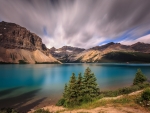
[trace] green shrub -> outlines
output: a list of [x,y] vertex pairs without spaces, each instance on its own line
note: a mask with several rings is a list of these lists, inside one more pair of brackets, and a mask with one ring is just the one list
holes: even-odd
[[148,82],[144,82],[140,84],[138,84],[138,87],[141,89],[149,87],[150,85]]
[[116,91],[105,91],[100,93],[103,94],[104,97],[115,97],[119,95],[119,90],[114,90]]
[[132,92],[132,88],[130,87],[124,87],[126,88],[119,89],[119,93],[122,94],[130,94],[128,93]]
[[145,89],[141,95],[141,97],[136,100],[139,104],[145,107],[150,107],[150,89],[148,88],[146,89]]
[[150,84],[146,82],[142,83],[144,84],[133,85],[133,86],[121,88],[113,91],[104,91],[100,93],[105,97],[115,97],[120,95],[127,94],[140,90],[146,88],[150,86]]
[[104,96],[105,95],[101,93],[98,97],[98,99],[102,99]]
[[145,90],[144,91],[141,96],[142,99],[148,101],[150,101],[150,89],[148,88]]
[[65,99],[63,98],[59,100],[56,104],[58,106],[63,106],[65,103]]
[[[132,92],[137,91],[141,89],[143,89],[141,87],[137,85],[133,85],[132,87],[131,85],[131,90]],[[144,88],[146,87],[142,87]]]

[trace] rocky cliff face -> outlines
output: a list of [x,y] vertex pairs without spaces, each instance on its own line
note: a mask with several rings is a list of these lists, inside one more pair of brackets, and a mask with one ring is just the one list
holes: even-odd
[[86,49],[74,47],[68,46],[64,46],[62,47],[58,49],[57,49],[53,47],[50,49],[50,53],[56,58],[62,62],[66,63],[70,61],[69,59],[72,58],[72,57],[77,55],[85,50]]
[[[28,63],[43,62],[57,62],[57,60],[55,58],[51,59],[49,57],[49,51],[45,45],[45,44],[42,43],[42,39],[38,36],[36,34],[32,33],[28,30],[25,28],[13,23],[1,22],[0,23],[0,45],[1,48],[0,51],[1,54],[3,50],[3,54],[0,55],[1,59],[0,57],[1,61],[0,62],[4,62],[17,63],[20,61],[24,61]],[[39,61],[35,59],[37,57],[32,54],[36,51],[40,51],[38,53],[39,57],[42,53],[42,56],[46,55],[45,56],[47,60],[44,60],[40,59]],[[30,61],[28,60],[29,58],[25,58],[28,56],[25,57],[23,51],[25,52],[25,51],[29,52],[29,57],[30,55]],[[10,57],[14,56],[13,60],[11,60],[12,58]],[[21,52],[18,52],[19,50]],[[17,49],[18,51],[16,51]],[[3,59],[2,57],[3,55]],[[20,56],[22,57],[19,57]]]
[[46,50],[48,54],[48,52],[46,47],[42,42],[42,41],[40,37],[33,33],[32,33],[25,28],[13,23],[1,22],[0,23],[0,41],[1,47],[12,49],[16,49],[16,48],[20,49],[24,49],[32,51],[38,50],[37,49],[45,53],[46,53]]

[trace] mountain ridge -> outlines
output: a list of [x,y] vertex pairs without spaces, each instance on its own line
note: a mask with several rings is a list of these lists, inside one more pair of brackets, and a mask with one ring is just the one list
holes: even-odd
[[[82,62],[80,63],[89,62],[107,62],[111,61],[112,63],[111,59],[107,59],[105,58],[110,58],[115,59],[114,61],[114,62],[118,62],[119,61],[122,62],[133,62],[131,61],[135,59],[133,58],[138,59],[130,55],[132,52],[134,54],[141,55],[136,53],[139,52],[142,54],[146,55],[146,58],[145,57],[141,57],[146,59],[147,59],[147,55],[146,54],[150,53],[150,44],[146,44],[141,42],[138,42],[134,44],[130,45],[125,45],[118,43],[111,42],[109,43],[101,46],[97,46],[75,53],[70,53],[67,57],[67,55],[63,57],[61,56],[65,55],[61,52],[61,49],[58,49],[60,50],[58,54],[58,52],[57,49],[54,50],[52,54],[55,57],[59,60],[65,63],[77,63]],[[114,56],[117,55],[117,54],[120,55],[121,58],[123,58],[122,56],[125,55],[127,57],[131,57],[125,60],[121,59],[118,58],[118,56]],[[112,58],[111,54],[112,52],[116,52]],[[139,60],[139,58],[137,62],[143,62],[141,61],[143,60]],[[118,60],[118,61],[115,58],[113,58],[116,57],[119,59]],[[62,54],[64,55],[60,55],[60,53]],[[132,61],[135,62],[137,61],[135,60],[135,61]],[[150,62],[149,60],[146,61]],[[143,59],[144,63],[145,61]],[[125,53],[130,53],[128,54]],[[150,59],[150,56],[148,56],[149,57]],[[142,56],[138,56],[140,57]]]
[[[89,62],[118,62],[143,62],[136,57],[147,59],[147,57],[150,58],[149,54],[150,52],[150,44],[148,44],[140,42],[130,45],[124,45],[120,43],[116,43],[112,42],[105,44],[106,45],[97,46],[87,49],[69,46],[64,46],[58,49],[54,47],[50,48],[50,49],[46,47],[46,46],[42,41],[42,40],[39,36],[34,33],[31,33],[29,30],[14,23],[8,23],[4,21],[0,22],[0,62],[3,63],[22,63],[20,62],[27,63],[62,63],[60,62],[67,63],[77,63],[82,62],[80,63]],[[124,55],[129,58],[127,58],[127,59],[122,56]],[[149,60],[143,60],[145,63],[146,61],[150,62]],[[125,60],[121,59],[123,58],[127,60]]]

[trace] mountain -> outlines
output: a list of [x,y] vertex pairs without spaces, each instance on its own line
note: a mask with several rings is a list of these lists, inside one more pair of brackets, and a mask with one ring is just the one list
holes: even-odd
[[133,49],[129,47],[131,46],[123,45],[119,43],[110,42],[110,43],[100,46],[95,46],[97,47],[90,48],[90,50],[97,50],[102,51],[107,49],[120,50],[129,50]]
[[74,47],[68,46],[64,46],[62,47],[58,49],[57,49],[54,47],[53,47],[49,50],[50,52],[53,56],[54,57],[60,61],[66,63],[66,62],[70,62],[70,60],[68,59],[72,58],[72,57],[77,55],[85,50],[86,49]]
[[89,49],[85,50],[85,49],[68,46],[64,46],[61,48],[57,49],[54,47],[53,46],[50,50],[50,53],[58,60],[59,60],[64,63],[69,63],[90,62],[88,63],[97,62],[133,62],[138,63],[143,62],[145,63],[150,62],[150,44],[147,44],[139,42],[132,45],[123,45],[119,43],[110,42],[110,43],[100,46],[93,47]]
[[67,62],[99,62],[146,62],[144,63],[150,62],[150,44],[141,43],[139,42],[135,44],[128,46],[130,45],[123,45],[119,43],[114,43],[112,42],[101,46],[97,46],[83,51],[78,54],[73,55],[69,57],[68,56]]
[[42,39],[38,36],[36,34],[32,33],[28,30],[25,28],[18,25],[14,23],[8,23],[3,21],[1,22],[0,23],[0,62],[3,63],[61,63],[53,57],[52,56],[49,52],[49,49],[42,43]]
[[139,42],[132,45],[123,45],[119,43],[110,42],[110,43],[100,46],[93,47],[89,49],[77,48],[79,47],[64,46],[60,48],[56,49],[57,48],[53,47],[49,49],[42,43],[42,39],[38,36],[25,28],[18,25],[14,23],[0,22],[0,63],[61,63],[61,62],[65,63],[69,63],[90,62],[139,62],[150,63],[150,44],[147,44]]
[[148,53],[150,53],[150,44],[140,43],[142,42],[138,42],[136,43],[132,45],[131,44],[131,48],[135,50],[136,51]]

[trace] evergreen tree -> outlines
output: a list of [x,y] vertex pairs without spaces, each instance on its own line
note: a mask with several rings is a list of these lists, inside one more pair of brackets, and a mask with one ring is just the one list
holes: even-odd
[[64,99],[67,99],[68,88],[67,84],[65,84],[63,96]]
[[143,82],[147,81],[147,78],[145,77],[140,69],[138,69],[134,79],[133,84],[134,85],[142,84]]
[[63,98],[58,101],[57,105],[62,105],[66,107],[73,107],[75,105],[79,105],[83,102],[87,102],[91,101],[96,98],[99,94],[100,92],[98,86],[96,82],[96,78],[94,74],[94,73],[91,72],[90,68],[87,68],[85,71],[84,76],[83,78],[80,72],[77,79],[76,78],[74,73],[73,73],[68,84],[68,86],[66,83],[64,89]]
[[82,90],[83,90],[82,77],[81,73],[79,73],[76,83],[76,87],[77,95],[77,102],[80,103],[81,102],[84,95],[81,93],[83,93]]
[[73,73],[70,79],[68,87],[67,93],[66,97],[67,95],[67,99],[66,99],[68,104],[71,105],[75,104],[77,101],[77,97],[76,84],[76,78],[74,73]]
[[98,96],[100,91],[99,90],[98,86],[96,82],[96,78],[94,74],[95,73],[92,73],[90,68],[88,67],[85,71],[83,79],[83,89],[84,101],[91,101]]

